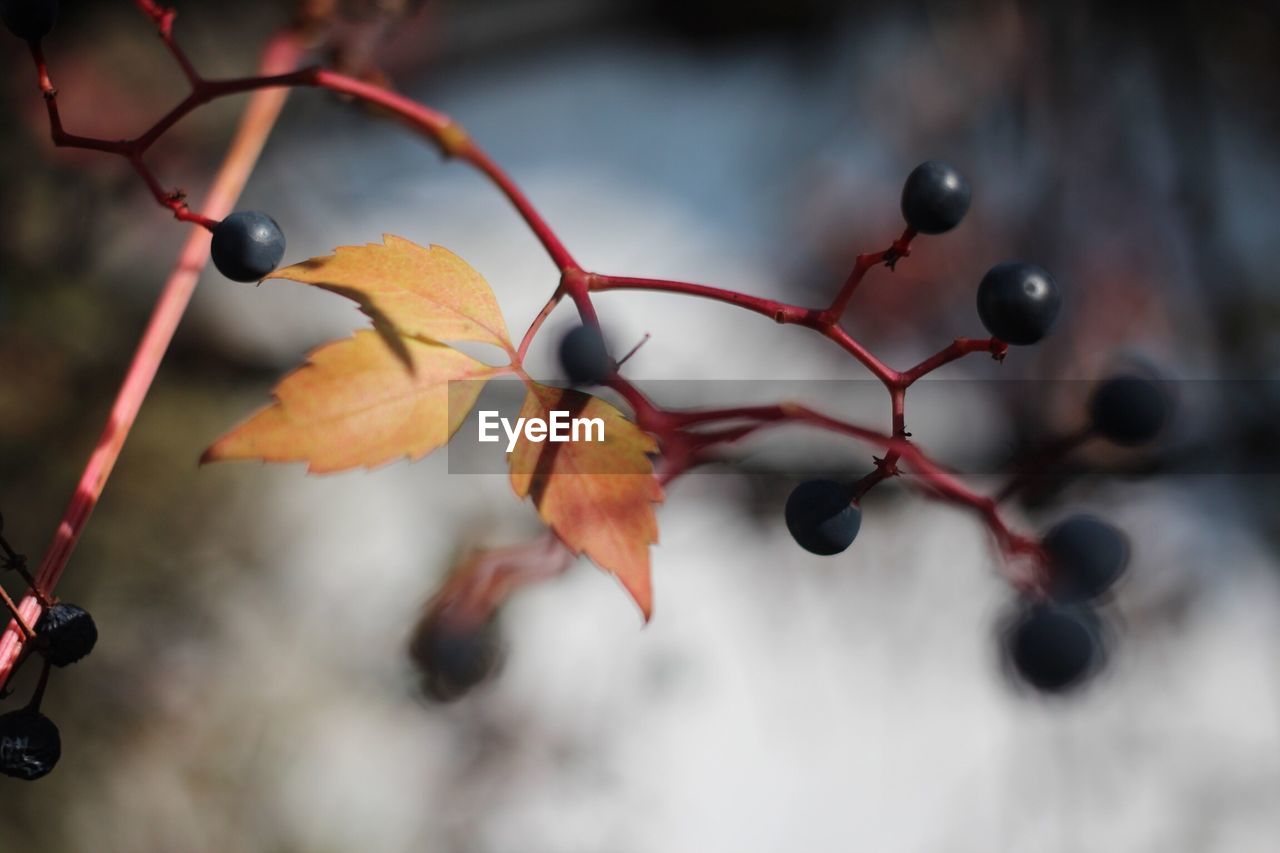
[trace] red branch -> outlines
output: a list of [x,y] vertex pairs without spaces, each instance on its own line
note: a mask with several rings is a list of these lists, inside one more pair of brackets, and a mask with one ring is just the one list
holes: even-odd
[[477,552],[456,569],[426,607],[431,614],[447,614],[452,623],[472,626],[483,623],[491,617],[495,606],[505,600],[518,588],[535,582],[547,580],[565,572],[573,563],[574,555],[553,532],[548,531],[532,540],[509,547]]
[[[736,442],[767,426],[797,422],[871,443],[885,453],[872,472],[854,486],[855,501],[906,465],[934,495],[978,511],[1007,555],[1040,557],[1036,543],[1012,532],[1001,518],[994,499],[974,493],[910,442],[905,427],[906,389],[926,374],[965,355],[982,351],[1003,359],[1008,345],[996,339],[962,339],[902,373],[882,362],[844,328],[841,320],[857,288],[873,268],[883,265],[891,269],[908,254],[916,232],[908,228],[885,250],[858,256],[850,274],[829,306],[810,308],[696,283],[597,274],[584,271],[516,183],[449,117],[380,86],[321,68],[293,69],[302,51],[292,36],[276,37],[266,50],[260,76],[222,80],[207,80],[197,71],[173,37],[175,12],[151,0],[134,0],[139,9],[148,16],[192,88],[188,95],[136,138],[113,141],[67,133],[58,109],[57,96],[40,44],[32,44],[31,50],[55,146],[95,150],[128,159],[158,203],[182,220],[201,226],[188,240],[178,266],[164,288],[119,393],[107,425],[38,572],[35,587],[18,607],[22,617],[30,625],[39,617],[39,596],[51,593],[101,493],[208,256],[208,233],[232,208],[283,103],[285,90],[294,87],[323,88],[379,109],[437,145],[443,153],[477,168],[510,202],[561,273],[558,287],[527,331],[515,354],[521,362],[544,322],[562,298],[569,296],[585,323],[599,324],[591,295],[612,290],[648,290],[714,300],[820,333],[852,356],[883,384],[890,395],[892,430],[887,434],[834,419],[808,408],[792,404],[699,412],[678,412],[662,409],[616,373],[609,384],[633,409],[638,425],[659,437],[664,457],[659,477],[665,482],[708,460],[716,447]],[[144,156],[167,131],[200,106],[225,96],[256,92],[202,214],[189,210],[184,192],[164,189],[145,165]],[[12,621],[0,641],[0,688],[4,684],[22,648],[22,627]]]
[[1003,360],[1008,350],[1008,344],[998,339],[992,338],[982,339],[958,338],[949,346],[910,369],[900,374],[901,385],[904,389],[919,379],[937,369],[968,354],[988,351],[996,360]]

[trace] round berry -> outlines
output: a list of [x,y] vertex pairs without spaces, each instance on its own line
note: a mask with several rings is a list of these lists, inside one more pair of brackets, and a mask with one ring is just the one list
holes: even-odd
[[1164,427],[1171,413],[1172,402],[1161,386],[1150,378],[1134,375],[1119,375],[1107,379],[1096,388],[1089,403],[1090,416],[1094,431],[1119,445],[1133,446],[1145,443],[1155,438]]
[[602,333],[596,325],[584,324],[571,329],[562,339],[559,349],[559,356],[562,368],[571,383],[575,385],[603,384],[614,373],[616,366],[610,356]]
[[908,225],[917,232],[924,234],[940,234],[950,230],[960,223],[970,206],[971,192],[969,183],[955,168],[944,162],[931,160],[919,164],[909,175],[904,186],[901,201],[901,210]]
[[812,553],[825,556],[837,554],[847,549],[857,536],[861,522],[860,506],[852,502],[848,488],[832,480],[811,480],[799,484],[791,493],[786,502],[784,514],[788,530],[799,545]]
[[37,42],[49,34],[53,28],[57,18],[59,3],[55,0],[0,0],[0,15],[6,27],[16,36],[30,42]]
[[212,260],[219,271],[228,278],[240,282],[259,282],[277,268],[285,252],[285,238],[276,221],[264,213],[253,211],[240,211],[228,216],[214,228],[211,247]]
[[1082,514],[1070,517],[1054,525],[1045,535],[1042,543],[1049,560],[1050,583],[1049,590],[1051,597],[1060,602],[1080,602],[1096,598],[1106,593],[1123,574],[1127,566],[1130,552],[1127,538],[1121,530],[1095,516]]
[[424,690],[433,698],[440,701],[450,701],[459,697],[495,674],[502,661],[502,644],[500,632],[493,621],[472,625],[453,620],[441,614],[433,614],[421,623],[410,645],[410,655],[422,673]]
[[1033,264],[1017,262],[1004,262],[990,269],[979,285],[977,300],[978,313],[983,324],[994,337],[1010,344],[1027,345],[1038,342],[1049,332],[1059,312],[1062,300],[1058,286],[1046,270]]
[[42,614],[35,628],[38,642],[45,656],[52,665],[63,667],[78,662],[92,651],[98,639],[98,631],[94,620],[86,610],[71,604],[59,602],[46,609]]
[[1100,626],[1096,616],[1091,610],[1081,606],[1070,607],[1044,603],[1026,606],[1016,617],[1006,631],[1004,638],[1005,653],[1014,672],[1024,682],[1037,690],[1047,693],[1062,693],[1078,686],[1099,670],[1105,660],[1105,650]]
[[61,741],[57,725],[34,709],[21,709],[0,716],[0,774],[27,781],[35,781],[51,772],[61,756]]

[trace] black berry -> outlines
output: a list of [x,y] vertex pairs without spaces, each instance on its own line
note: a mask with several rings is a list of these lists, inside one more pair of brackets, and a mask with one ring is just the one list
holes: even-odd
[[848,488],[832,480],[811,480],[799,484],[791,493],[786,503],[784,513],[787,527],[796,542],[805,549],[815,554],[827,556],[842,552],[852,544],[860,528],[861,514],[859,506],[851,502]]
[[608,352],[603,335],[598,327],[584,323],[572,329],[562,339],[559,349],[559,355],[562,368],[571,383],[575,385],[602,384],[615,372],[615,365]]
[[1026,606],[1009,625],[1004,636],[1005,652],[1012,669],[1021,680],[1037,690],[1048,693],[1062,693],[1080,685],[1101,668],[1105,658],[1101,627],[1095,614],[1088,608],[1039,603]]
[[228,278],[240,282],[259,282],[277,268],[285,252],[285,238],[278,224],[268,215],[255,211],[242,211],[231,214],[214,228],[211,249],[212,260],[219,271]]
[[6,27],[16,36],[30,42],[39,41],[50,33],[56,21],[58,12],[58,0],[0,0],[0,15]]
[[27,781],[35,781],[51,772],[61,756],[61,740],[56,724],[34,709],[21,709],[0,716],[0,774]]
[[428,695],[440,701],[449,701],[457,698],[492,676],[500,666],[502,658],[502,644],[500,632],[494,621],[473,625],[451,620],[447,615],[433,614],[421,623],[410,645],[410,655],[423,674],[423,686]]
[[943,162],[930,160],[919,164],[909,175],[904,186],[901,201],[901,210],[908,225],[921,234],[939,234],[951,230],[963,219],[970,205],[971,191],[968,181],[953,167]]
[[1129,560],[1129,544],[1124,533],[1112,525],[1092,515],[1076,515],[1057,523],[1045,535],[1042,543],[1049,560],[1050,583],[1049,592],[1051,597],[1060,602],[1081,602],[1096,598],[1107,592],[1123,573]]
[[1055,281],[1043,268],[1029,263],[1007,262],[994,266],[983,278],[978,289],[977,304],[979,316],[986,329],[995,337],[1010,344],[1027,345],[1038,342],[1049,332],[1061,308],[1061,294]]
[[1150,378],[1134,375],[1119,375],[1106,380],[1096,388],[1090,401],[1089,408],[1093,428],[1097,433],[1118,444],[1128,446],[1143,444],[1156,437],[1169,419],[1172,402],[1161,386]]
[[98,632],[93,619],[87,611],[75,605],[60,602],[53,605],[43,612],[35,628],[38,641],[45,656],[54,666],[63,667],[78,662],[92,651],[98,639]]

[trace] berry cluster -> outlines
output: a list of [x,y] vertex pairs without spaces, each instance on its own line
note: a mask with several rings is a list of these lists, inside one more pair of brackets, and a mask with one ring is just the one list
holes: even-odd
[[[1024,682],[1043,692],[1062,692],[1081,684],[1101,669],[1107,657],[1105,621],[1099,611],[1128,565],[1131,550],[1125,533],[1109,523],[1089,514],[1077,514],[1055,524],[1041,538],[1047,572],[1042,599],[1023,603],[1009,623],[1002,637],[1007,661]],[[1132,447],[1155,440],[1172,414],[1172,398],[1157,379],[1124,373],[1099,383],[1089,402],[1090,434],[1124,447]]]
[[[1117,528],[1091,515],[1075,515],[1051,527],[1041,540],[1045,579],[1041,593],[1021,605],[1004,634],[1005,653],[1015,673],[1029,685],[1046,692],[1062,691],[1079,684],[1100,668],[1106,657],[1102,621],[1094,608],[1124,572],[1129,558],[1128,540]],[[1010,261],[992,266],[977,286],[977,310],[980,321],[995,338],[1021,347],[1041,341],[1050,331],[1063,303],[1060,289],[1049,272],[1034,264]],[[826,479],[808,480],[797,485],[786,500],[784,514],[787,528],[798,545],[814,554],[828,556],[843,552],[854,542],[861,525],[860,499],[870,485],[882,478],[879,470],[859,483],[848,484]],[[1170,399],[1155,379],[1125,374],[1101,382],[1090,400],[1091,434],[1130,448],[1154,439],[1170,417]],[[911,171],[902,193],[902,211],[909,228],[923,234],[939,234],[958,226],[969,206],[971,193],[967,180],[948,164],[929,160]]]
[[70,603],[50,601],[27,571],[25,556],[16,552],[3,535],[4,519],[0,514],[0,549],[4,556],[3,569],[16,572],[25,580],[41,604],[42,613],[34,628],[30,628],[9,595],[0,589],[0,595],[11,616],[30,635],[23,654],[34,652],[44,657],[44,668],[37,688],[28,704],[23,708],[0,716],[0,774],[29,781],[40,778],[50,773],[61,756],[61,741],[57,726],[39,711],[47,684],[51,667],[66,667],[83,659],[94,649],[98,638],[97,628],[89,612]]
[[[1050,331],[1061,306],[1061,295],[1055,280],[1039,266],[1021,262],[1004,262],[990,269],[978,285],[977,306],[980,321],[996,339],[1014,345],[1028,345],[1038,342]],[[800,546],[816,554],[827,556],[842,552],[852,544],[861,525],[858,503],[864,490],[857,484],[845,485],[828,480],[812,480],[799,484],[787,499],[785,514],[787,527]],[[900,205],[909,229],[922,234],[941,234],[959,225],[972,200],[969,182],[952,166],[936,161],[927,161],[914,168],[905,182]]]

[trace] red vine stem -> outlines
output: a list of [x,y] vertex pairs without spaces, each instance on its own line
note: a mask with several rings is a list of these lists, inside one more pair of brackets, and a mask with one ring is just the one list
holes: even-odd
[[766,316],[781,324],[797,324],[817,328],[819,311],[779,301],[712,286],[686,282],[597,274],[590,274],[588,278],[589,288],[593,293],[614,290],[638,290],[671,293],[718,301]]
[[[712,448],[738,441],[768,426],[801,423],[854,438],[885,450],[885,457],[876,459],[876,469],[854,485],[852,499],[859,500],[876,484],[901,473],[897,465],[900,461],[920,477],[930,491],[944,499],[968,506],[980,515],[995,537],[1002,552],[1011,557],[1027,556],[1040,560],[1039,544],[1012,531],[999,515],[997,499],[972,491],[910,441],[905,430],[905,384],[891,388],[893,430],[891,435],[831,417],[808,407],[792,403],[687,411],[664,410],[654,404],[632,383],[615,374],[607,384],[633,408],[638,426],[658,436],[667,463],[660,476],[664,485],[689,470],[710,460]],[[728,422],[740,423],[717,431],[697,432],[690,430]],[[1039,582],[1034,573],[1029,579],[1011,576],[1010,581],[1024,585]]]
[[[102,434],[79,481],[62,520],[36,574],[36,591],[48,594],[54,589],[107,481],[173,335],[191,297],[199,275],[208,262],[210,237],[206,230],[198,227],[187,240],[174,271],[166,282],[115,401]],[[247,108],[237,134],[210,189],[205,209],[213,217],[221,218],[232,209],[283,106],[288,90],[280,89],[256,93]],[[286,33],[271,40],[263,54],[262,66],[265,73],[295,65],[302,52],[296,37]],[[4,686],[23,648],[23,629],[12,620],[0,638],[0,689]],[[25,597],[17,610],[28,625],[37,623],[42,608],[34,590]]]
[[489,618],[495,605],[506,599],[517,588],[563,574],[574,562],[575,556],[551,530],[534,539],[517,545],[478,552],[457,569],[428,604],[427,611],[434,613],[447,613],[455,623],[470,624],[480,623]]
[[[0,587],[0,600],[9,612],[14,615],[13,622],[19,631],[23,642],[28,641],[34,636],[34,632],[27,618],[23,616],[17,604],[12,599],[6,590]],[[0,680],[0,690],[3,690],[3,682]]]
[[683,413],[664,413],[681,427],[718,421],[735,420],[755,421],[753,425],[717,434],[715,441],[735,441],[754,429],[770,425],[799,422],[854,438],[875,445],[886,451],[886,458],[877,461],[877,469],[855,486],[855,499],[859,499],[874,483],[900,473],[896,467],[899,460],[921,478],[927,488],[942,498],[968,506],[980,515],[993,532],[1002,551],[1011,556],[1039,557],[1040,549],[1037,541],[1013,532],[999,515],[996,499],[971,490],[902,435],[900,397],[895,397],[895,435],[887,436],[875,430],[846,422],[801,405],[783,404]]
[[996,493],[994,499],[998,503],[1008,500],[1032,482],[1039,473],[1043,473],[1045,467],[1062,460],[1070,453],[1088,441],[1093,435],[1092,428],[1086,427],[1048,442],[1028,459],[1024,461],[1020,467]]
[[[624,289],[674,293],[715,300],[819,332],[849,353],[887,387],[892,403],[892,434],[888,436],[790,404],[706,413],[676,413],[659,408],[617,374],[609,384],[632,405],[638,424],[658,435],[669,457],[659,477],[664,483],[707,459],[710,448],[738,440],[771,423],[800,422],[846,434],[886,449],[875,470],[854,486],[855,501],[879,482],[898,473],[897,462],[906,461],[940,497],[977,509],[1008,554],[1033,553],[1037,546],[1011,532],[1001,519],[994,500],[972,492],[907,441],[904,410],[906,388],[931,371],[967,354],[984,351],[1002,359],[1008,346],[996,339],[960,339],[904,373],[894,370],[871,353],[841,325],[841,317],[869,270],[882,264],[891,268],[909,253],[915,232],[909,228],[885,250],[858,256],[851,273],[830,305],[819,310],[699,284],[586,273],[518,186],[451,118],[385,88],[320,68],[290,71],[302,52],[294,36],[275,38],[265,53],[261,76],[211,81],[201,76],[172,37],[175,12],[149,0],[135,0],[137,7],[148,16],[192,87],[190,93],[138,138],[112,141],[74,135],[64,130],[54,88],[40,44],[30,45],[55,145],[101,151],[127,158],[156,200],[181,220],[203,226],[187,242],[178,266],[161,295],[103,433],[37,575],[35,587],[19,607],[20,618],[33,622],[39,615],[39,598],[53,589],[104,486],[208,256],[208,234],[231,209],[282,106],[287,87],[321,87],[384,110],[437,145],[446,156],[458,158],[480,171],[505,195],[562,274],[558,288],[531,325],[514,354],[517,370],[542,324],[565,295],[571,298],[585,323],[598,324],[591,293]],[[190,211],[182,191],[165,191],[147,167],[142,157],[165,133],[198,107],[219,98],[247,92],[257,92],[202,214]],[[12,621],[0,641],[0,688],[22,648],[21,626]],[[688,426],[728,419],[754,422],[709,433],[687,433]]]
[[[897,381],[899,374],[883,363],[833,320],[829,309],[814,309],[710,286],[685,282],[637,278],[597,274],[589,274],[589,290],[596,292],[625,289],[672,293],[714,300],[761,314],[781,324],[794,324],[815,330],[836,343],[856,358],[875,376],[888,386]],[[881,256],[887,253],[876,253]]]
[[30,45],[48,112],[54,146],[95,150],[127,158],[143,178],[159,203],[173,209],[177,218],[213,227],[219,218],[188,213],[180,192],[165,192],[146,167],[141,157],[170,129],[197,108],[219,98],[266,89],[302,86],[323,88],[387,110],[412,129],[427,136],[447,155],[464,160],[488,177],[510,201],[561,271],[577,270],[576,261],[517,185],[451,118],[385,88],[324,69],[310,68],[291,72],[225,80],[206,80],[195,74],[190,94],[141,135],[131,140],[111,141],[71,134],[64,130],[57,103],[57,90],[53,87],[40,44]]
[[944,365],[971,353],[988,352],[997,360],[1003,360],[1008,350],[1008,344],[995,338],[980,339],[964,338],[957,338],[952,344],[910,369],[900,374],[900,386],[905,389],[919,379]]
[[869,270],[881,264],[886,264],[892,271],[899,259],[910,256],[910,245],[916,234],[915,230],[908,226],[902,234],[888,249],[881,252],[860,255],[856,258],[854,267],[845,283],[831,304],[824,312],[824,320],[827,325],[837,323],[844,313],[855,291]]
[[173,37],[173,25],[176,18],[176,11],[159,5],[151,0],[135,0],[136,4],[143,13],[150,17],[157,28],[158,34],[192,86],[196,88],[203,79]]
[[[488,176],[508,198],[528,225],[563,274],[580,268],[552,230],[537,212],[522,192],[506,173],[495,164],[483,150],[468,139],[457,154]],[[326,85],[323,81],[327,72],[321,72],[321,85]]]
[[562,290],[558,288],[529,326],[519,345],[517,352],[517,359],[523,363],[531,344],[542,326],[558,304],[563,295]]

